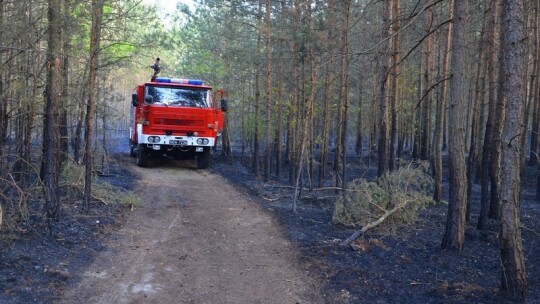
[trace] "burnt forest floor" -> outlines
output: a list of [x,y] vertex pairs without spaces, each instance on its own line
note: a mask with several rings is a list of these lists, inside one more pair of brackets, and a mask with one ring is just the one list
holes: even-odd
[[[97,253],[106,249],[106,241],[113,231],[117,230],[124,221],[124,216],[128,208],[120,205],[105,204],[101,202],[92,202],[88,212],[82,212],[83,205],[81,199],[76,194],[61,190],[61,208],[58,221],[53,226],[53,234],[49,233],[49,229],[43,217],[41,200],[30,200],[26,207],[28,217],[15,223],[11,223],[8,230],[4,225],[0,241],[0,303],[4,304],[27,303],[55,303],[59,301],[61,295],[87,266],[93,262]],[[131,173],[113,161],[108,174],[100,176],[97,180],[107,182],[113,185],[127,190],[132,188],[134,179]],[[9,211],[4,205],[4,216]]]
[[[327,303],[506,303],[499,292],[501,270],[498,246],[498,224],[490,222],[490,234],[486,237],[481,237],[475,226],[478,215],[479,187],[475,186],[471,222],[467,225],[465,249],[460,253],[441,250],[440,245],[445,226],[447,205],[439,204],[424,209],[416,225],[400,229],[396,234],[379,234],[369,231],[363,238],[363,250],[354,251],[349,247],[341,247],[338,242],[349,236],[355,230],[331,223],[335,192],[302,192],[297,215],[291,211],[293,191],[286,179],[273,176],[267,183],[260,177],[256,178],[237,158],[231,165],[217,152],[211,168],[242,190],[252,195],[256,202],[273,213],[281,223],[291,240],[301,251],[303,266],[325,285]],[[96,255],[107,248],[108,237],[122,225],[128,208],[124,206],[93,203],[88,213],[81,212],[82,202],[64,195],[60,221],[54,225],[54,235],[49,234],[38,202],[28,202],[29,217],[10,231],[10,237],[0,239],[0,303],[55,303],[73,282],[79,273],[94,261]],[[528,303],[540,303],[540,220],[540,203],[535,199],[536,167],[525,167],[521,207],[522,231],[529,287]],[[129,171],[113,161],[110,174],[99,178],[122,188],[131,189],[135,178]],[[348,161],[350,175],[374,177],[375,166],[351,157]]]
[[[395,234],[366,233],[361,240],[362,250],[353,251],[349,246],[343,247],[338,244],[353,233],[354,229],[332,224],[332,217],[335,193],[318,191],[311,193],[304,191],[299,202],[297,215],[292,212],[293,189],[289,185],[288,179],[273,177],[266,183],[261,176],[255,179],[249,168],[239,165],[240,161],[236,158],[231,166],[217,156],[212,168],[231,182],[243,188],[256,197],[258,203],[274,212],[283,224],[291,239],[300,249],[303,255],[303,261],[312,273],[318,274],[333,299],[328,302],[357,303],[506,303],[499,290],[501,273],[500,254],[498,247],[498,223],[491,221],[488,236],[481,236],[476,226],[479,211],[480,189],[479,185],[474,186],[472,213],[466,231],[465,250],[459,253],[439,249],[446,222],[447,204],[443,203],[431,206],[422,211],[418,221],[413,226],[402,228]],[[528,279],[528,303],[540,303],[540,204],[535,197],[536,167],[527,166],[523,179],[521,210],[522,232]],[[376,173],[376,166],[358,158],[350,158],[348,172],[357,177],[373,177]],[[444,183],[444,200],[448,199],[448,184]]]

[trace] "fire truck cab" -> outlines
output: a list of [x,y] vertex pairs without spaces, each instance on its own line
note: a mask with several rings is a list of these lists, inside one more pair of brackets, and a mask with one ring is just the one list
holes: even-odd
[[149,82],[138,85],[132,96],[132,104],[130,134],[130,156],[135,157],[138,166],[144,167],[148,165],[148,159],[157,156],[165,156],[180,159],[196,158],[198,168],[205,169],[210,165],[212,149],[215,145],[223,127],[223,113],[228,109],[223,90],[212,91],[212,87],[204,85],[201,80],[155,77]]

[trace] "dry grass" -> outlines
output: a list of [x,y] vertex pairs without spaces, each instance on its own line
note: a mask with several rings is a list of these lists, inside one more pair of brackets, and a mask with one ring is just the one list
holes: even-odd
[[[38,178],[39,174],[37,169],[29,165],[31,171],[31,176],[36,177],[33,183],[22,183],[10,173],[4,175],[0,175],[0,239],[12,239],[14,236],[13,232],[18,229],[22,229],[20,224],[28,224],[30,220],[31,212],[42,212],[35,208],[30,212],[28,204],[34,204],[34,206],[43,206],[43,185]],[[61,172],[59,190],[61,203],[76,202],[82,198],[84,186],[84,166],[68,161]],[[139,199],[133,192],[112,185],[106,182],[100,181],[94,176],[92,184],[92,188],[91,195],[93,200],[106,204],[119,204],[129,208],[133,208],[141,203]],[[5,172],[11,172],[12,168],[8,168]]]
[[[131,207],[139,205],[140,201],[134,192],[117,187],[106,182],[100,181],[98,182],[94,175],[91,190],[91,195],[93,199],[107,205],[108,204],[120,204],[124,206]],[[71,163],[64,167],[62,174],[62,187],[66,187],[67,189],[76,191],[80,195],[82,195],[84,190],[84,174],[85,170],[84,166]]]

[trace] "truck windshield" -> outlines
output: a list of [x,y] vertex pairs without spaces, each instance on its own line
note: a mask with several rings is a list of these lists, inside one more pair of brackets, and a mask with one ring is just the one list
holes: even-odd
[[150,104],[172,106],[195,107],[208,107],[210,102],[208,90],[201,90],[197,89],[163,86],[146,86],[145,101]]

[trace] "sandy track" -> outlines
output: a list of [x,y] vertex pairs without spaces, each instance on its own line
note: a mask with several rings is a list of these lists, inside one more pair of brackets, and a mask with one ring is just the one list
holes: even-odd
[[92,265],[82,274],[79,284],[65,293],[63,303],[317,303],[317,285],[307,272],[298,267],[298,253],[288,241],[272,215],[262,209],[219,176],[204,170],[196,170],[183,163],[170,162],[147,169],[135,167],[132,161],[127,163],[139,178],[137,190],[144,204],[128,215],[127,223],[112,236],[107,249],[99,254]]

